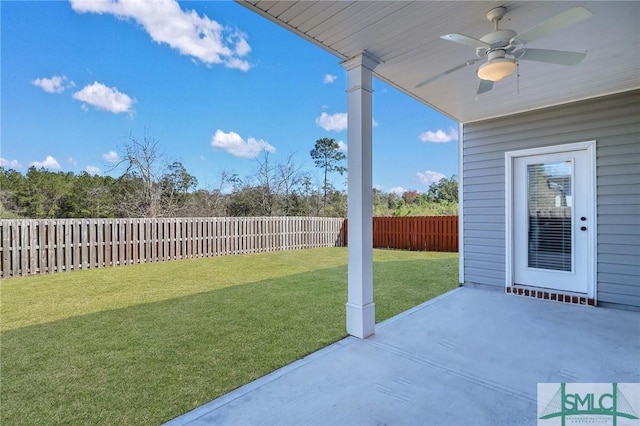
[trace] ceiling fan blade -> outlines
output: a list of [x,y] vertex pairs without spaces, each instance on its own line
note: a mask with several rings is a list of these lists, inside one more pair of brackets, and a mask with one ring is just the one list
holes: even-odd
[[542,22],[530,29],[518,35],[511,40],[511,44],[513,44],[521,46],[560,30],[578,23],[592,16],[592,12],[586,8],[581,6],[577,6],[567,10]]
[[490,48],[491,45],[475,38],[461,34],[448,34],[440,37],[440,38],[475,48]]
[[419,88],[424,86],[451,73],[466,67],[475,63],[482,59],[477,58],[476,59],[472,59],[462,64],[447,70],[422,82],[417,84],[414,88]]
[[586,53],[539,49],[531,49],[525,48],[514,52],[514,55],[517,59],[550,63],[562,65],[575,65],[581,62],[586,57]]
[[481,94],[490,91],[493,87],[494,82],[493,81],[480,79],[477,91],[477,94]]

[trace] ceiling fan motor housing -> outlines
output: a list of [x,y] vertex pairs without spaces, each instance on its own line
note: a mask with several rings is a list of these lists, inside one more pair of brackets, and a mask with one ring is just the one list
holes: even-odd
[[515,31],[507,29],[502,30],[498,30],[488,34],[479,39],[492,47],[486,48],[482,47],[476,49],[477,56],[481,58],[487,56],[487,54],[495,49],[507,48],[510,44],[511,39],[517,35]]
[[502,29],[490,33],[480,38],[480,40],[492,46],[492,48],[501,47],[505,47],[509,45],[511,39],[517,35],[515,31],[507,29]]

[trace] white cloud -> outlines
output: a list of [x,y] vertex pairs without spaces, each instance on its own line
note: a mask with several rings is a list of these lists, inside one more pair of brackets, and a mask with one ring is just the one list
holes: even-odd
[[208,65],[215,64],[222,64],[230,68],[235,68],[246,71],[250,68],[250,63],[242,58],[251,52],[251,48],[247,40],[247,35],[233,28],[226,28],[214,20],[209,19],[206,15],[201,16],[194,10],[182,10],[179,3],[175,0],[141,1],[137,0],[70,0],[73,10],[79,13],[111,14],[121,19],[132,19],[144,28],[153,40],[160,44],[165,44],[185,55],[195,58]]
[[442,179],[447,177],[443,173],[428,170],[424,172],[417,172],[417,176],[420,182],[425,185],[429,186],[434,183],[436,183]]
[[60,164],[58,162],[53,156],[49,155],[50,156],[47,156],[45,160],[41,162],[37,161],[30,163],[30,166],[33,166],[39,169],[41,168],[57,170],[60,170],[61,168]]
[[458,139],[458,133],[456,129],[450,128],[449,132],[446,132],[440,129],[434,132],[432,131],[427,131],[420,134],[419,137],[422,142],[443,143],[449,142]]
[[348,145],[344,142],[341,140],[337,142],[338,144],[338,148],[340,151],[347,152],[348,150]]
[[251,48],[246,38],[246,34],[236,31],[235,36],[234,34],[235,46],[234,51],[236,55],[241,56],[239,57],[245,56],[251,52]]
[[72,157],[68,157],[66,161],[75,167],[79,166],[78,165],[78,162]]
[[390,193],[394,193],[398,195],[402,195],[403,193],[407,191],[405,188],[398,186],[396,187],[391,188],[387,191]]
[[337,75],[325,74],[323,81],[324,84],[330,84],[334,82],[337,78]]
[[113,164],[117,163],[120,159],[120,158],[116,151],[110,151],[102,154],[102,158],[107,162]]
[[339,132],[347,129],[347,113],[343,113],[327,114],[326,112],[322,112],[320,116],[315,119],[317,125],[325,130],[330,131],[334,131]]
[[225,151],[234,156],[242,158],[255,158],[263,151],[274,153],[277,149],[265,141],[260,139],[260,140],[250,137],[245,141],[240,135],[232,131],[228,133],[223,132],[222,130],[218,129],[213,136],[211,142],[211,146],[215,149],[220,149]]
[[19,161],[15,160],[8,160],[0,157],[0,167],[8,168],[13,169],[22,168],[22,164]]
[[102,174],[102,170],[99,167],[91,165],[88,165],[85,169],[85,171],[89,174],[94,175],[98,175]]
[[240,58],[231,58],[227,61],[226,62],[226,66],[229,68],[234,68],[239,69],[243,71],[247,71],[250,69],[250,65],[247,61],[239,59]]
[[31,81],[33,85],[42,88],[45,92],[52,93],[59,93],[63,92],[66,88],[75,86],[74,82],[66,83],[68,77],[62,76],[55,76],[55,75],[50,78],[37,78]]
[[73,94],[73,98],[91,105],[100,110],[108,111],[116,114],[126,112],[133,113],[131,108],[135,100],[123,93],[119,92],[117,88],[110,88],[101,83],[96,82],[87,86]]

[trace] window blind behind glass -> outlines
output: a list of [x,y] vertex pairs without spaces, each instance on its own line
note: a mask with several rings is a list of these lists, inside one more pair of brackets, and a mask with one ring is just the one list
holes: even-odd
[[572,271],[572,199],[573,161],[532,164],[527,166],[529,227],[528,234],[528,267],[533,268],[566,271]]

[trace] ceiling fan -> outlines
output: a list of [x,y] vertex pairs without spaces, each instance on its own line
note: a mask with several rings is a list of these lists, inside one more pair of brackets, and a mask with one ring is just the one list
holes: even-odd
[[492,89],[494,82],[502,79],[515,72],[518,60],[526,60],[550,63],[562,65],[576,65],[586,57],[585,53],[543,49],[535,49],[523,47],[528,43],[580,22],[590,17],[592,13],[586,8],[579,6],[571,8],[544,21],[524,32],[519,34],[512,30],[499,28],[499,21],[503,18],[507,11],[505,7],[498,7],[491,10],[487,13],[487,19],[494,24],[494,31],[478,39],[461,34],[449,34],[441,36],[442,39],[475,48],[477,57],[469,60],[462,64],[445,71],[418,84],[414,87],[419,88],[458,70],[464,68],[480,61],[485,61],[478,69],[477,74],[480,79],[477,94],[484,93]]

